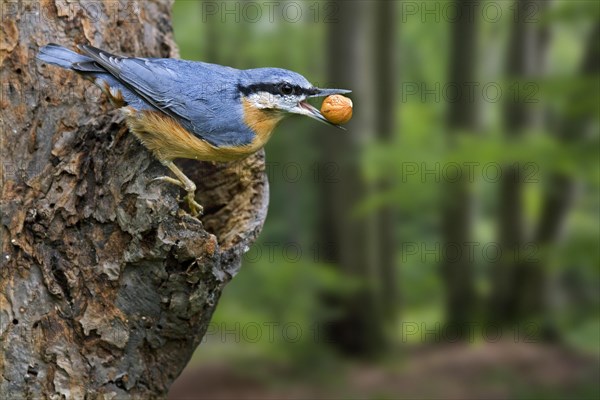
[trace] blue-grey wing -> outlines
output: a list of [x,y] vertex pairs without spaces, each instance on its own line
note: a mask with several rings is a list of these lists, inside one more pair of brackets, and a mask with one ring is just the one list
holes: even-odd
[[82,46],[82,50],[104,69],[155,108],[174,118],[188,130],[197,136],[215,145],[238,145],[250,143],[254,135],[241,122],[243,118],[241,107],[236,107],[237,85],[240,70],[212,64],[172,59],[152,59],[119,57],[90,46]]

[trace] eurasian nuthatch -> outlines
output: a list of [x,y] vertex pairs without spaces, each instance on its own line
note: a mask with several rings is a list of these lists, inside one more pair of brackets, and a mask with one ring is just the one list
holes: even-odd
[[153,179],[175,184],[188,191],[185,198],[194,216],[203,210],[195,200],[195,185],[172,161],[178,157],[209,161],[229,161],[245,157],[261,149],[270,138],[276,125],[287,115],[296,114],[308,116],[322,122],[329,123],[317,109],[306,102],[307,98],[347,93],[351,91],[340,89],[322,89],[315,87],[299,73],[279,68],[263,68],[240,70],[215,64],[173,59],[139,58],[117,56],[88,45],[79,46],[82,55],[53,43],[41,48],[37,58],[42,61],[75,71],[96,84],[108,97],[111,103],[124,111],[129,129],[177,178],[161,177]]

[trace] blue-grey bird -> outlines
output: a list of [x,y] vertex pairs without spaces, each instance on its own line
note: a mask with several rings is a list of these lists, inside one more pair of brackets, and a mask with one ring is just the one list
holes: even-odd
[[262,68],[241,70],[215,64],[174,59],[140,58],[117,56],[88,45],[79,46],[82,55],[56,44],[49,44],[41,48],[37,57],[41,61],[75,71],[94,83],[106,94],[112,104],[123,109],[130,131],[167,167],[175,174],[176,178],[162,177],[153,179],[175,184],[187,191],[186,200],[193,215],[201,214],[202,208],[195,200],[196,185],[172,162],[178,157],[209,161],[229,161],[245,157],[257,151],[267,143],[278,123],[287,115],[300,114],[330,124],[317,109],[307,102],[307,98],[349,93],[343,89],[323,89],[315,87],[299,73],[279,68]]

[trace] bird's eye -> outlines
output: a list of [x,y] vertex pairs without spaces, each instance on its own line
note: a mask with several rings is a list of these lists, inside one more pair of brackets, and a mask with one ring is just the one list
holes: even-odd
[[290,95],[294,92],[294,88],[289,83],[285,83],[280,86],[280,92],[284,95]]

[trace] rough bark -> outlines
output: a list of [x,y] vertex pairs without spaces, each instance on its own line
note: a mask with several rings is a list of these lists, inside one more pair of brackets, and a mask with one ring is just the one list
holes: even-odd
[[68,46],[87,42],[115,53],[152,57],[177,56],[170,23],[170,1],[69,3],[59,0],[40,2],[2,2],[0,50],[2,93],[1,143],[2,209],[1,234],[0,337],[3,349],[0,355],[0,398],[12,398],[153,397],[165,395],[203,337],[224,285],[234,276],[240,265],[241,255],[258,234],[266,214],[268,191],[262,152],[236,164],[181,163],[189,177],[198,184],[198,198],[205,208],[205,215],[196,220],[180,209],[178,188],[167,184],[147,184],[154,177],[169,174],[126,130],[119,112],[113,109],[96,88],[73,73],[35,62],[38,47],[52,41]]

